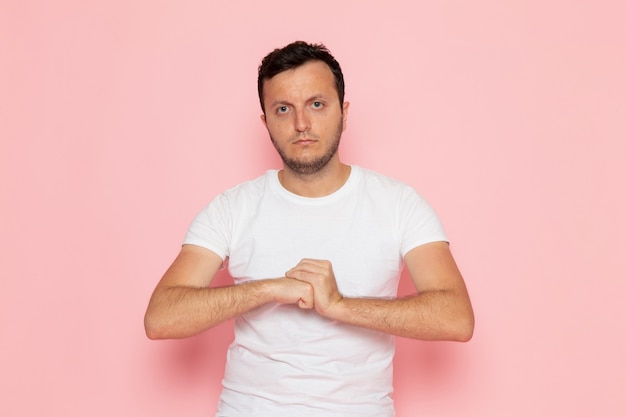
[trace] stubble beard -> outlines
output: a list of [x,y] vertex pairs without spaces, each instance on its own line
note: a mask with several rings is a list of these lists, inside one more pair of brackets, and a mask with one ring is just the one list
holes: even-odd
[[285,166],[295,173],[303,176],[315,174],[321,171],[329,162],[334,156],[338,150],[343,129],[343,121],[340,121],[333,139],[325,153],[316,158],[311,159],[307,158],[302,158],[298,159],[288,157],[283,149],[282,150],[270,134],[271,141],[281,158]]

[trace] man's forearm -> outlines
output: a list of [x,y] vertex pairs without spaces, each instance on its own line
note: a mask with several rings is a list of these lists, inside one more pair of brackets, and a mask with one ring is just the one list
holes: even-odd
[[165,285],[157,287],[150,301],[145,317],[145,327],[148,337],[152,339],[175,338],[181,338],[194,335],[212,327],[226,320],[236,317],[264,304],[271,302],[286,304],[297,304],[301,308],[308,309],[313,308],[313,289],[309,284],[284,277],[280,278],[250,281],[242,284],[222,287],[213,287],[169,286]]
[[152,339],[173,338],[183,338],[199,333],[220,323],[244,313],[270,301],[271,297],[267,280],[253,281],[239,285],[210,288],[202,288],[178,286],[158,288],[152,296],[145,318],[145,326],[148,337]]
[[335,304],[324,314],[328,317],[346,323],[409,338],[424,340],[439,340],[468,341],[472,336],[474,324],[474,319],[472,309],[464,296],[458,296],[453,291],[432,291],[397,299],[363,298],[343,298]]

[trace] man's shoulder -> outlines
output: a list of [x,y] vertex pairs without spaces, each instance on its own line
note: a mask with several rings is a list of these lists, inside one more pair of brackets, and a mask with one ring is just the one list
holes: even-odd
[[353,169],[360,176],[363,183],[366,187],[381,187],[387,190],[392,190],[394,189],[399,190],[407,188],[411,188],[406,182],[374,170],[353,165]]
[[262,195],[268,184],[273,176],[276,177],[276,170],[268,170],[263,174],[255,178],[237,184],[223,191],[222,194],[228,198],[250,197],[251,196]]

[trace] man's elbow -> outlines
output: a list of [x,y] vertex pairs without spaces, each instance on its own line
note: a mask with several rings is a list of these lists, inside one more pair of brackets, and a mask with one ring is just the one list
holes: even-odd
[[472,339],[473,335],[473,326],[467,326],[469,327],[459,330],[456,336],[455,341],[462,342],[468,342]]
[[155,317],[149,310],[144,317],[144,329],[147,337],[152,340],[166,339],[171,338],[171,336],[168,331],[168,329],[164,322]]
[[147,316],[144,319],[144,328],[146,335],[149,339],[154,340],[162,339],[162,333],[159,328],[160,327],[156,326],[152,323],[151,322]]
[[166,339],[162,332],[155,328],[146,326],[145,329],[146,336],[151,340],[155,340]]
[[456,321],[456,323],[453,338],[452,340],[460,342],[467,342],[471,340],[474,332],[475,322],[473,314],[469,314]]

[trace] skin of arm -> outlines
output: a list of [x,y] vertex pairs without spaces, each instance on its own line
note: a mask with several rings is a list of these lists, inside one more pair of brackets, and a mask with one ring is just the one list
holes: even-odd
[[147,336],[151,339],[180,338],[195,335],[224,321],[242,314],[268,302],[289,303],[298,304],[300,308],[309,309],[313,307],[313,292],[310,284],[284,277],[273,279],[251,281],[238,285],[219,287],[210,287],[211,282],[223,262],[219,256],[210,250],[194,245],[183,245],[179,254],[157,285],[151,297],[144,319],[144,325]]
[[338,290],[331,263],[324,260],[303,259],[299,264],[286,273],[287,277],[306,282],[312,285],[314,292],[314,307],[319,314],[334,320],[404,337],[425,340],[434,340],[469,341],[473,335],[474,323],[474,314],[464,281],[451,253],[447,242],[434,242],[416,247],[405,255],[405,264],[415,285],[417,292],[407,297],[391,299],[371,298],[353,298],[343,297]]

